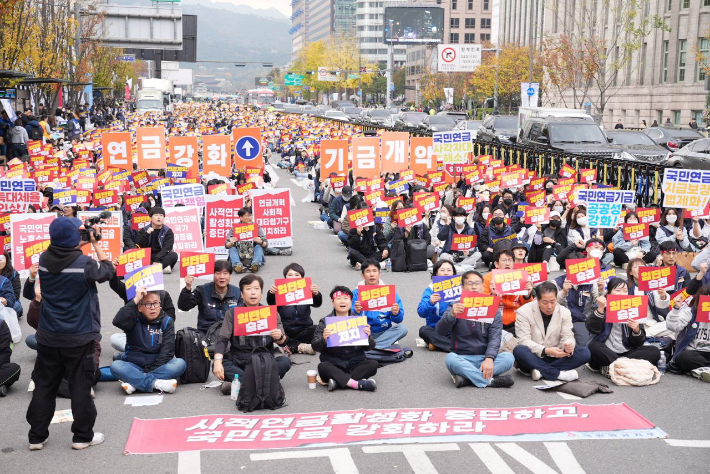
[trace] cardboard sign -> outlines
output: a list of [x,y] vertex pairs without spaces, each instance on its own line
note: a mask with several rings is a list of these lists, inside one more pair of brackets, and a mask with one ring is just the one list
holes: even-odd
[[500,303],[500,297],[491,295],[478,293],[471,291],[462,291],[460,302],[464,305],[465,311],[455,317],[462,319],[468,319],[483,323],[493,323]]
[[585,259],[571,259],[566,261],[566,267],[567,277],[573,285],[577,285],[589,283],[599,278],[600,278],[600,264],[599,260],[592,258],[587,258]]
[[331,335],[327,338],[327,347],[358,346],[368,345],[368,340],[369,336],[364,332],[364,328],[368,325],[366,316],[348,316],[344,317],[325,317],[326,329],[331,331]]
[[202,252],[181,252],[180,257],[180,277],[192,276],[197,277],[214,274],[215,254]]
[[351,228],[355,228],[359,226],[368,227],[374,225],[374,219],[371,208],[364,208],[360,209],[348,211],[347,215],[350,227]]
[[648,295],[607,295],[606,318],[606,323],[625,323],[630,320],[646,320],[648,311]]
[[651,224],[655,224],[660,223],[661,214],[661,210],[658,208],[637,208],[636,212],[639,218],[639,223]]
[[577,170],[568,164],[564,164],[560,170],[559,175],[565,178],[569,178],[575,175]]
[[529,206],[525,208],[525,218],[524,223],[528,225],[541,224],[545,224],[549,223],[550,217],[550,209],[547,207],[533,207]]
[[131,226],[132,230],[139,230],[146,226],[151,220],[150,216],[146,213],[133,213],[131,217]]
[[150,177],[147,171],[143,170],[135,172],[130,175],[136,189],[140,189],[151,181]]
[[277,328],[277,310],[276,306],[259,306],[257,307],[237,307],[233,308],[234,314],[234,336],[250,336],[267,335],[273,330]]
[[395,290],[395,285],[360,285],[358,288],[358,299],[360,302],[362,307],[362,311],[377,311],[381,312],[390,311],[391,307],[396,303]]
[[108,190],[99,190],[94,193],[93,201],[94,207],[100,207],[104,206],[107,207],[118,206],[118,192],[114,189],[110,189]]
[[273,248],[280,247],[293,247],[293,242],[291,201],[291,193],[290,189],[262,189],[251,191],[254,221],[264,231],[269,242],[269,246]]
[[146,196],[142,195],[140,196],[124,196],[124,203],[125,207],[129,209],[131,213],[135,212],[135,211],[142,203],[147,201]]
[[160,290],[164,290],[163,269],[161,264],[157,263],[149,266],[140,268],[126,274],[124,280],[126,288],[127,299],[130,300],[136,297],[138,287],[145,287],[147,291]]
[[205,247],[208,249],[217,248],[214,252],[221,253],[226,253],[224,246],[229,231],[233,229],[234,225],[241,222],[238,216],[238,210],[244,207],[244,196],[206,196],[205,227]]
[[150,265],[151,252],[151,248],[140,248],[138,249],[131,249],[118,256],[118,264],[116,268],[116,272],[117,276],[123,276],[140,268],[145,267]]
[[284,306],[308,304],[312,304],[313,300],[313,295],[311,290],[312,282],[310,277],[307,278],[291,279],[286,278],[282,279],[276,279],[274,283],[277,289],[275,296],[276,306]]
[[469,198],[461,197],[458,200],[458,207],[460,207],[464,209],[467,213],[470,213],[474,211],[476,203],[476,198],[474,197]]
[[638,240],[649,237],[649,224],[643,223],[633,223],[627,224],[626,222],[623,226],[623,236],[625,240],[630,241],[634,240]]
[[687,219],[697,218],[702,219],[706,219],[710,218],[710,201],[704,208],[696,209],[685,209],[684,214],[684,218]]
[[165,225],[171,228],[176,236],[173,251],[179,254],[185,251],[195,251],[200,252],[204,251],[200,214],[200,210],[196,207],[181,207],[166,208]]
[[529,281],[534,285],[547,281],[548,277],[548,272],[546,263],[514,263],[514,269],[523,269],[528,273]]
[[526,295],[529,293],[525,288],[528,281],[528,274],[526,270],[520,269],[515,269],[509,270],[501,269],[501,270],[492,270],[492,282],[496,295]]
[[477,235],[472,235],[454,234],[452,238],[451,249],[453,251],[471,251],[475,249],[477,241]]
[[400,209],[396,211],[397,215],[398,225],[400,228],[404,228],[410,225],[416,225],[421,221],[419,209],[415,208],[406,208],[404,209]]
[[684,288],[670,295],[670,307],[675,310],[675,298],[678,296],[682,296],[683,300],[680,305],[679,310],[685,307],[689,307],[693,299],[693,295],[688,294],[687,289],[688,288]]
[[676,266],[655,267],[641,266],[638,270],[638,288],[642,291],[651,291],[661,289],[671,289],[675,286],[676,278]]
[[39,263],[39,258],[41,253],[47,249],[50,244],[50,240],[48,239],[23,244],[23,255],[26,263],[27,261],[30,266]]
[[243,223],[235,223],[233,229],[233,237],[237,239],[237,241],[248,241],[253,240],[256,236],[256,224],[252,223]]
[[458,301],[462,292],[462,275],[454,275],[452,276],[433,276],[432,283],[433,294],[439,294],[441,298],[440,302],[449,302]]
[[345,185],[347,178],[347,176],[334,176],[330,178],[330,182],[331,188],[336,189],[342,189]]
[[433,211],[438,210],[440,206],[440,196],[436,193],[423,193],[415,195],[414,199],[415,207],[419,208],[419,213],[422,214]]
[[697,323],[710,323],[710,295],[700,295],[699,298],[698,306],[695,321]]
[[593,183],[597,181],[597,169],[580,169],[580,183],[585,183],[589,184]]

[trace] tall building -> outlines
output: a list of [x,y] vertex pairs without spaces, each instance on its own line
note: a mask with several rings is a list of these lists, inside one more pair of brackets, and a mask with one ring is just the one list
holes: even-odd
[[292,0],[292,26],[291,30],[292,38],[292,59],[295,59],[300,49],[313,42],[324,40],[333,36],[355,36],[356,20],[356,0]]
[[[356,7],[356,22],[357,34],[360,45],[360,51],[363,61],[374,63],[388,60],[388,46],[384,41],[384,8],[387,6],[396,6],[400,4],[407,4],[414,3],[410,0],[393,0],[387,1],[357,0]],[[396,65],[403,65],[406,59],[406,46],[395,46],[394,51],[393,58]]]
[[[649,126],[656,119],[660,125],[669,117],[673,124],[686,126],[695,117],[700,124],[706,99],[704,87],[705,72],[710,54],[710,42],[707,37],[710,26],[710,0],[675,0],[647,1],[641,3],[638,19],[651,19],[658,15],[670,29],[652,29],[624,67],[611,79],[611,85],[606,92],[608,98],[603,115],[603,122],[608,128],[619,119],[628,127],[639,127],[644,119]],[[496,0],[500,5],[499,39],[501,44],[512,43],[527,45],[530,34],[530,10],[537,22],[532,26],[534,43],[539,49],[540,39],[573,32],[579,22],[580,0]],[[607,41],[611,42],[618,23],[615,13],[624,0],[612,3],[612,9],[604,9],[597,5],[593,24],[604,29]],[[575,106],[570,89],[559,93],[549,87],[541,94],[542,106]],[[588,101],[594,104],[594,113],[599,113],[599,89],[591,88]]]
[[[445,27],[444,42],[459,44],[480,44],[490,42],[492,38],[492,20],[493,0],[428,0],[427,2],[415,1],[413,3],[444,7],[445,13]],[[436,72],[436,63],[437,45],[417,45],[407,48],[406,75],[406,102],[416,102],[417,96],[416,87],[420,82],[423,74],[429,71]]]
[[304,47],[307,42],[308,10],[308,0],[294,0],[291,2],[292,8],[292,14],[291,18],[292,24],[290,31],[292,39],[292,60],[296,58],[301,48]]

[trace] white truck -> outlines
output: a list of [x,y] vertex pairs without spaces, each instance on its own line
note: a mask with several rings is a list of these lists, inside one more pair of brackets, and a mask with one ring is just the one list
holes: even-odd
[[[159,110],[164,111],[164,110],[171,111],[175,93],[174,88],[173,81],[168,79],[148,78],[141,78],[141,88],[138,93],[136,107],[139,111],[145,109],[145,107],[141,107],[139,103],[141,91],[145,91],[145,96],[150,98],[151,102],[154,100],[155,92],[156,90],[160,95],[161,106]],[[150,109],[151,110],[155,110],[152,103]]]
[[165,110],[162,91],[155,89],[148,89],[140,88],[136,95],[136,111],[141,113],[158,111],[161,112]]

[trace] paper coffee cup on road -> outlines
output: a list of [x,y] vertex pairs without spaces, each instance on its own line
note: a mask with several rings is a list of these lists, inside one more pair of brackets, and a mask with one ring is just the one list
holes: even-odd
[[309,389],[315,389],[316,387],[317,370],[308,370],[306,376],[307,374],[307,379],[309,387]]

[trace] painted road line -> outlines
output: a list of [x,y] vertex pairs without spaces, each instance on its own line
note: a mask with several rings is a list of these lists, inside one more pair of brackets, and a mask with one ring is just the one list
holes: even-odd
[[[557,474],[557,472],[540,459],[515,443],[495,443],[496,447],[510,456],[534,474]],[[584,474],[585,472],[577,461],[567,443],[561,442],[545,442],[544,444],[553,460],[562,474]],[[470,443],[469,445],[483,462],[492,474],[511,474],[515,472],[494,449],[492,445],[487,443]]]
[[354,461],[348,448],[335,448],[333,449],[307,450],[297,451],[285,451],[258,453],[250,455],[250,460],[255,461],[293,459],[309,459],[319,457],[328,457],[332,466],[334,474],[359,474],[359,471]]
[[373,453],[403,453],[415,474],[436,474],[438,472],[426,454],[427,451],[434,451],[438,452],[447,451],[459,451],[459,446],[453,443],[448,443],[444,444],[417,444],[413,445],[397,446],[386,445],[382,446],[371,446],[363,447],[363,452],[370,454]]
[[201,456],[200,451],[186,451],[178,453],[178,465],[177,474],[200,474],[201,470]]
[[671,446],[676,447],[706,448],[710,448],[710,440],[686,440],[668,439],[663,440]]

